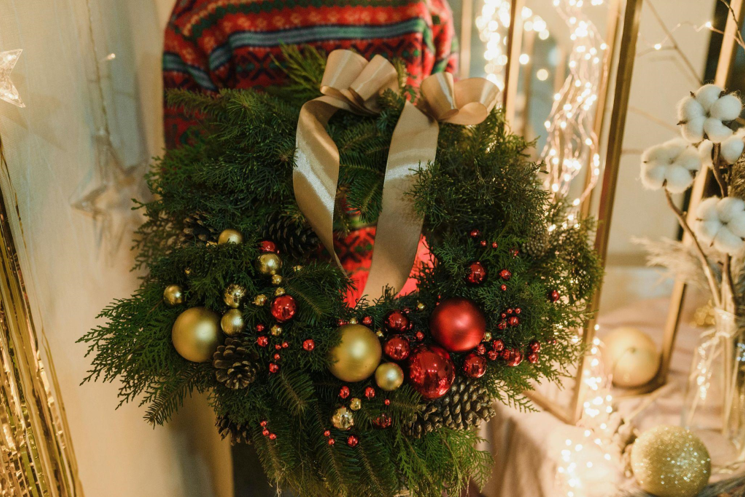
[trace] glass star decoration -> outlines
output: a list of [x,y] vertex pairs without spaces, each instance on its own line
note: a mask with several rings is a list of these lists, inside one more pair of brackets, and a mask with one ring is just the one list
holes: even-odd
[[0,99],[22,108],[26,106],[22,101],[16,87],[11,80],[10,76],[22,52],[22,48],[10,51],[0,52]]

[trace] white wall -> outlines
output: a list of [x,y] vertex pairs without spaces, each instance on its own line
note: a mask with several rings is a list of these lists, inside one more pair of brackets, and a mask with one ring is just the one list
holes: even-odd
[[[125,195],[142,190],[142,180],[129,187],[112,189],[102,201],[108,219],[94,219],[70,207],[70,199],[79,188],[90,188],[96,179],[93,134],[102,124],[101,103],[97,97],[86,0],[0,0],[0,51],[21,48],[25,50],[12,76],[27,107],[22,110],[0,101],[0,127],[10,172],[10,184],[1,185],[7,199],[16,201],[20,219],[13,220],[18,245],[26,245],[21,264],[30,293],[36,325],[46,334],[58,377],[85,494],[90,497],[209,496],[232,496],[231,466],[228,443],[221,442],[214,428],[214,417],[204,399],[191,399],[171,426],[152,429],[142,418],[143,410],[132,404],[115,411],[117,384],[79,384],[90,364],[84,357],[85,346],[74,341],[96,324],[95,315],[114,298],[128,296],[137,285],[136,275],[129,273],[133,255],[129,250],[132,226]],[[105,90],[114,144],[127,166],[162,152],[162,92],[160,66],[163,28],[173,0],[91,0],[95,36],[101,55],[113,52],[117,58],[105,64]]]

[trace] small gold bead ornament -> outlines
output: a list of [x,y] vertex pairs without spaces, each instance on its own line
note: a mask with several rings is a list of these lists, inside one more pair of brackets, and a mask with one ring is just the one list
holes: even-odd
[[230,309],[221,317],[221,328],[227,336],[232,337],[239,335],[245,328],[245,322],[241,311],[237,309]]
[[256,263],[256,267],[258,271],[262,274],[267,275],[274,275],[280,270],[282,266],[282,262],[279,256],[273,253],[262,253],[258,258]]
[[492,335],[490,332],[486,332],[484,335],[483,342],[490,342],[492,339]]
[[277,325],[273,325],[270,331],[273,336],[278,336],[282,334],[283,330],[281,326]]
[[361,407],[361,399],[355,397],[350,400],[350,409],[354,411],[358,411]]
[[238,308],[240,305],[246,294],[246,289],[240,285],[234,284],[230,284],[226,289],[224,293],[224,300],[225,304],[232,308]]
[[352,411],[345,407],[341,407],[336,410],[332,416],[331,421],[332,425],[337,429],[341,430],[346,431],[350,429],[354,426],[354,419]]
[[263,294],[260,294],[255,297],[253,301],[254,305],[259,306],[263,306],[267,301],[267,296]]
[[295,272],[299,272],[303,270],[303,266],[299,265],[297,265],[293,267],[293,271]]
[[426,305],[424,303],[420,302],[418,303],[417,304],[417,310],[422,311],[426,309]]
[[285,294],[285,289],[281,287],[277,287],[274,293],[275,296],[281,296]]
[[171,307],[184,303],[184,297],[182,288],[178,285],[168,285],[164,291],[163,299],[166,304]]
[[243,238],[242,234],[238,231],[233,229],[226,229],[220,233],[217,244],[221,245],[228,243],[239,244],[243,243]]
[[276,285],[274,286],[280,285],[283,281],[283,279],[281,275],[275,274],[272,277],[272,285]]

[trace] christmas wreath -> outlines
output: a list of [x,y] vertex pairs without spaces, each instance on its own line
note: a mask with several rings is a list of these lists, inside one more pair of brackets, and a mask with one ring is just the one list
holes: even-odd
[[[586,320],[586,301],[599,283],[601,271],[596,254],[587,246],[593,222],[568,215],[568,208],[541,187],[538,167],[526,157],[527,142],[509,132],[502,113],[487,106],[458,106],[476,95],[456,83],[450,111],[438,112],[437,104],[406,84],[402,67],[378,57],[369,63],[352,53],[332,53],[325,73],[326,59],[311,49],[286,51],[284,66],[292,85],[268,91],[223,91],[217,98],[179,91],[169,96],[172,104],[186,107],[203,121],[202,133],[195,144],[171,151],[154,165],[147,179],[155,200],[140,205],[148,220],[137,232],[138,268],[147,268],[141,286],[132,297],[114,302],[100,314],[107,322],[82,337],[93,363],[88,380],[121,381],[121,403],[140,399],[152,424],[164,424],[192,391],[208,392],[222,435],[254,445],[270,480],[310,496],[391,496],[406,492],[419,496],[455,495],[472,480],[483,485],[489,474],[490,454],[477,449],[477,424],[492,417],[494,400],[529,409],[523,394],[537,380],[559,381],[581,354],[574,331]],[[376,272],[377,243],[393,251],[387,272],[397,284],[352,300],[353,283],[328,245],[377,221],[371,273]],[[411,159],[408,149],[425,148],[422,142],[394,136],[409,112],[423,114],[418,124],[436,126],[431,160]],[[323,178],[313,177],[313,139],[336,145],[338,178],[324,204]],[[351,80],[363,73],[388,74],[367,94],[361,84],[329,85],[327,80],[340,66],[356,65]],[[394,148],[416,166],[391,176]],[[400,293],[402,260],[416,287]],[[307,101],[337,106],[308,116]],[[388,197],[406,177],[406,190],[391,201]],[[473,125],[462,115],[481,112]],[[411,259],[418,251],[418,261],[411,275]],[[304,131],[300,129],[307,118],[316,119]],[[364,252],[352,250],[347,255],[364,258]],[[436,84],[446,87],[451,81],[441,77]]]

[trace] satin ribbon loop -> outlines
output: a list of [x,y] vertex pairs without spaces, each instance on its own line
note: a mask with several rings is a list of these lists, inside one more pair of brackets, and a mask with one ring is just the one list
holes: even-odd
[[483,122],[496,105],[500,91],[496,85],[483,78],[471,78],[455,82],[451,73],[437,73],[425,79],[421,84],[422,106],[424,111],[437,121],[461,125],[474,125]]

